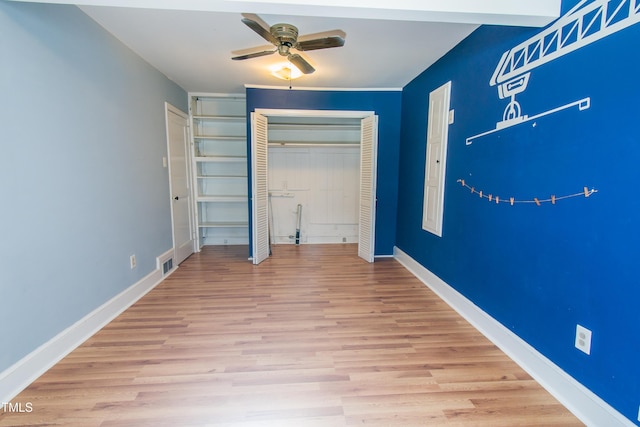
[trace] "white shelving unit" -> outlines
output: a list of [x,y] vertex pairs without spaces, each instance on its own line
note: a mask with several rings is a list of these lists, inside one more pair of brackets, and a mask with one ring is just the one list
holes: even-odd
[[244,95],[208,94],[190,94],[190,113],[192,124],[195,199],[198,228],[198,247],[205,245],[248,244],[248,202],[246,134],[246,104]]

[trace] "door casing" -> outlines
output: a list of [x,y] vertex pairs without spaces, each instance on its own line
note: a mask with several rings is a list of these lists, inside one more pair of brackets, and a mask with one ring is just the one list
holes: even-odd
[[[333,118],[358,118],[362,119],[375,115],[374,111],[329,110],[304,110],[282,109],[255,109],[255,114],[267,117],[272,117],[276,116],[283,117],[312,117],[316,118],[320,117]],[[253,236],[257,236],[255,228],[257,223],[252,211],[252,217],[251,221],[252,229],[252,261],[256,243]],[[371,237],[366,245],[373,248],[375,231],[375,221],[371,227]],[[373,199],[371,217],[375,220],[376,196],[374,192]],[[251,153],[252,163],[255,155],[254,151],[253,134],[252,136],[252,142],[250,150]],[[366,259],[369,262],[373,262],[373,251],[369,251],[371,256]],[[377,152],[377,120],[376,122],[376,140],[374,143]],[[377,158],[376,156],[373,167],[374,171],[377,169]],[[251,188],[252,207],[255,189]],[[359,248],[362,240],[359,235]],[[253,175],[251,181],[256,181]],[[253,129],[253,118],[251,125]]]

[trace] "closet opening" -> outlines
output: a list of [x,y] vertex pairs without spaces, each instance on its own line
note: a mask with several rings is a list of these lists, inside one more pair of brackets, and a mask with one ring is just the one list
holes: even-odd
[[258,110],[252,116],[252,231],[253,262],[257,264],[269,256],[271,245],[290,244],[357,244],[359,256],[373,263],[373,253],[375,214],[375,175],[377,139],[377,118],[373,112],[289,110]]

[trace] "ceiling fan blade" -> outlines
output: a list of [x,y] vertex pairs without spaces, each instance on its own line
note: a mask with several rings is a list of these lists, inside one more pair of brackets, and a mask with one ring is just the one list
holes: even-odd
[[297,54],[290,54],[288,57],[289,61],[294,65],[304,74],[310,74],[314,72],[315,68],[304,59],[301,55]]
[[323,32],[305,35],[298,38],[298,42],[295,47],[297,50],[306,51],[344,46],[346,34],[343,30],[332,30]]
[[265,51],[262,51],[250,53],[232,57],[231,59],[234,60],[242,60],[254,58],[263,56],[270,55],[276,52],[278,50],[269,50]]
[[263,38],[273,44],[278,46],[279,42],[271,33],[270,30],[270,26],[257,15],[253,14],[249,14],[243,13],[242,15],[243,17],[242,22]]
[[263,45],[259,46],[255,46],[250,48],[247,48],[231,51],[232,56],[237,56],[255,53],[256,52],[271,51],[275,51],[276,49],[271,45]]

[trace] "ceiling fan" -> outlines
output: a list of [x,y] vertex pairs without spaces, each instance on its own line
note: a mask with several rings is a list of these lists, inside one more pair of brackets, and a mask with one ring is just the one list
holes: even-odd
[[298,37],[298,29],[294,25],[286,23],[280,23],[270,26],[257,15],[244,13],[241,21],[263,38],[275,46],[275,50],[269,46],[265,46],[231,52],[237,56],[232,57],[233,60],[242,60],[269,55],[277,52],[282,56],[284,56],[304,74],[311,74],[316,70],[307,60],[297,53],[292,53],[291,50],[306,51],[344,46],[346,34],[343,30],[332,30],[319,33],[310,34]]

